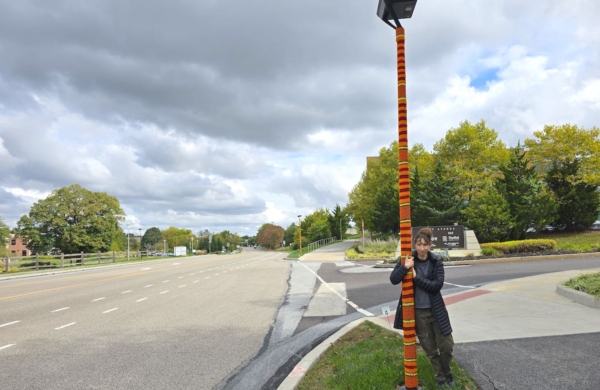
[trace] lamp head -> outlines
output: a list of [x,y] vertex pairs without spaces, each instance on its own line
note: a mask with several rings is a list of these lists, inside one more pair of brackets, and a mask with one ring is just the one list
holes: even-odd
[[[377,16],[385,22],[392,20],[399,19],[404,19],[411,18],[415,7],[418,0],[379,0],[377,11]],[[386,6],[386,2],[390,6],[388,7]]]

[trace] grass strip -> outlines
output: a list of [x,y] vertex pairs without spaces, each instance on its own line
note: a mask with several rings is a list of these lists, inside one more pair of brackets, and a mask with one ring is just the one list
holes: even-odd
[[[368,389],[379,390],[394,389],[404,382],[403,338],[396,333],[381,327],[369,321],[365,321],[332,344],[307,373],[298,386],[298,390],[329,390]],[[438,388],[435,379],[432,366],[423,352],[419,350],[418,354],[419,376],[419,383],[423,390],[432,390]],[[479,388],[469,376],[454,360],[452,366],[452,373],[455,379],[456,385],[455,389],[474,390]]]
[[594,273],[590,274],[587,274],[571,279],[564,283],[566,287],[589,294],[593,296],[597,299],[600,299],[600,273]]

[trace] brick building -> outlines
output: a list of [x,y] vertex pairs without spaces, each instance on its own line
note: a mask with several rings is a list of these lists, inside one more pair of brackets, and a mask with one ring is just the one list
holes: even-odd
[[9,245],[8,251],[9,249],[10,256],[18,257],[31,256],[31,251],[26,247],[27,239],[15,236],[11,234],[9,241]]

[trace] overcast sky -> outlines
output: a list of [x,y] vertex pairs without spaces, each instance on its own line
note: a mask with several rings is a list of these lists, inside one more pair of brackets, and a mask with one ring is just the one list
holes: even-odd
[[[269,221],[285,227],[318,208],[347,204],[347,196],[362,174],[367,158],[397,138],[395,31],[376,17],[377,0],[82,0],[0,0],[0,214],[11,227],[35,202],[61,187],[77,183],[90,190],[106,192],[119,198],[133,229],[170,226],[217,232],[227,229],[242,235],[254,235],[260,225]],[[409,143],[421,143],[428,149],[464,119],[474,122],[484,119],[511,147],[544,126],[569,123],[587,127],[600,126],[600,2],[593,0],[453,0],[419,0],[412,19],[403,21],[407,37]]]

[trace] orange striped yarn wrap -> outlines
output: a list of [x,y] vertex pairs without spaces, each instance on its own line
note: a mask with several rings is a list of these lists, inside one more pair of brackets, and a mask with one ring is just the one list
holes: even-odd
[[[398,97],[398,175],[400,218],[400,242],[401,262],[404,263],[406,256],[412,254],[411,220],[410,213],[410,176],[408,156],[408,124],[406,90],[405,47],[405,33],[403,27],[397,27],[396,32],[397,55]],[[416,358],[416,333],[415,320],[413,275],[411,270],[402,281],[402,306],[404,341],[404,354],[405,388],[410,389],[418,389],[418,370]]]

